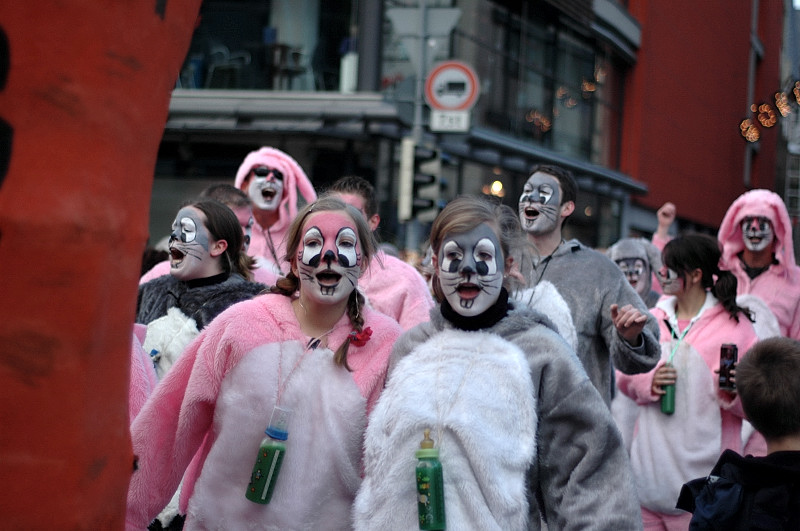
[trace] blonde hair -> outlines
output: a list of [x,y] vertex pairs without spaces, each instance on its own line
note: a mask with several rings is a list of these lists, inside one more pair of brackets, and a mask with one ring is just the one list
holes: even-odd
[[[307,205],[300,211],[290,226],[286,238],[286,254],[284,258],[290,265],[290,271],[286,276],[278,279],[275,286],[271,287],[271,292],[292,296],[300,289],[300,280],[291,270],[297,259],[297,253],[302,237],[302,230],[307,219],[313,213],[329,211],[344,211],[353,221],[357,231],[361,249],[363,269],[368,268],[377,248],[377,243],[362,213],[354,207],[345,203],[336,197],[326,195]],[[348,298],[347,313],[354,330],[358,333],[362,331],[364,320],[362,312],[365,302],[363,295],[355,288]],[[350,369],[347,363],[347,353],[351,338],[349,334],[344,342],[338,347],[334,355],[334,364]]]

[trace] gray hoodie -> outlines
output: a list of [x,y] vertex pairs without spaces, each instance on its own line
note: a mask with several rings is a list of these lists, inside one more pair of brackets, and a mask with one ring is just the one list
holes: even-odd
[[[633,374],[647,372],[655,367],[660,358],[659,331],[657,323],[638,294],[630,285],[617,265],[606,256],[573,239],[562,243],[550,257],[542,260],[532,274],[530,285],[534,286],[541,280],[547,280],[555,286],[570,308],[578,337],[578,348],[576,352],[591,380],[608,405],[613,393],[613,372],[615,368],[626,374]],[[642,334],[643,344],[633,348],[618,334],[611,317],[610,308],[613,303],[621,307],[631,304],[648,317]]]

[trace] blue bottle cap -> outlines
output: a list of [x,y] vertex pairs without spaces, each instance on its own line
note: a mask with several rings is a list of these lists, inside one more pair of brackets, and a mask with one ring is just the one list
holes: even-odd
[[288,431],[281,430],[273,426],[269,426],[265,431],[267,435],[274,439],[284,441],[288,439]]

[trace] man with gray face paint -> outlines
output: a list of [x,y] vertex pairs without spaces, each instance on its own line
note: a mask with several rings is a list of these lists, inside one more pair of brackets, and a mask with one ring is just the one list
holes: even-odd
[[730,270],[738,279],[738,294],[752,294],[762,299],[777,318],[782,335],[800,340],[800,267],[795,263],[791,221],[782,198],[774,192],[762,188],[746,192],[738,197],[727,210],[719,229],[718,239],[723,247],[721,267]]
[[540,255],[529,280],[529,286],[534,287],[542,280],[547,280],[555,286],[570,308],[579,342],[576,352],[591,380],[609,406],[613,393],[613,373],[614,367],[627,375],[646,372],[654,368],[660,358],[659,331],[654,318],[648,311],[638,293],[632,288],[617,265],[606,256],[573,239],[565,242],[562,235],[562,227],[575,208],[578,186],[570,171],[557,166],[539,165],[533,168],[519,201],[519,216],[522,228]]

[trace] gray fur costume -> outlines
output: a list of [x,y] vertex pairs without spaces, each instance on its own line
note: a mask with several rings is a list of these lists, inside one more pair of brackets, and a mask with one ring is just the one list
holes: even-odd
[[354,529],[418,529],[414,454],[427,427],[440,450],[445,486],[445,509],[448,529],[540,529],[540,518],[546,512],[549,529],[641,529],[641,519],[626,451],[606,405],[586,375],[574,353],[543,314],[510,300],[508,314],[493,326],[477,331],[458,330],[442,316],[439,305],[431,311],[431,320],[403,334],[394,347],[386,387],[370,417],[365,439],[365,478],[354,505]]
[[[655,367],[660,358],[659,329],[654,317],[649,313],[638,293],[632,288],[617,265],[605,255],[590,248],[573,239],[562,243],[551,256],[543,259],[534,270],[529,285],[534,286],[541,280],[547,280],[555,286],[570,308],[578,339],[578,348],[576,352],[591,380],[607,404],[610,404],[613,391],[613,372],[615,368],[626,374],[634,374],[647,372]],[[621,307],[631,304],[648,317],[642,336],[644,343],[634,348],[618,334],[611,317],[610,306],[616,303]]]

